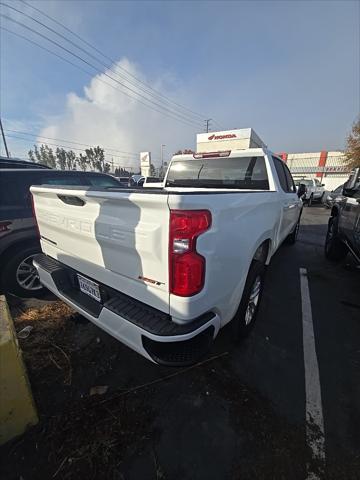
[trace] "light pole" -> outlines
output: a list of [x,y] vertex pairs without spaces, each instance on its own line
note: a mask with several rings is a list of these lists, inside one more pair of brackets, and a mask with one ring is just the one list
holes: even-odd
[[161,167],[163,170],[163,151],[165,146],[166,146],[165,144],[161,144]]

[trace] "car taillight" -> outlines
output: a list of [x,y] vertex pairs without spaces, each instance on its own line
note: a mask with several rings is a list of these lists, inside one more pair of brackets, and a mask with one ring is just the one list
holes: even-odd
[[34,198],[32,194],[31,195],[31,201],[33,217],[34,217],[35,225],[38,237],[40,240],[40,232],[36,216],[34,204]]
[[175,295],[182,296],[191,296],[200,292],[204,286],[205,276],[205,268],[206,260],[196,250],[196,241],[199,236],[211,227],[211,213],[207,210],[171,210],[170,215],[169,256],[169,272],[170,292]]

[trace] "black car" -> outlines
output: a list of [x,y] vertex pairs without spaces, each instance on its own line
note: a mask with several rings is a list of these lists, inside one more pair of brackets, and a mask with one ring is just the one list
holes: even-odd
[[62,171],[43,168],[26,168],[20,169],[0,168],[0,291],[9,292],[24,297],[32,297],[41,296],[45,290],[40,283],[35,269],[32,263],[33,257],[41,251],[37,230],[32,210],[31,195],[29,189],[31,185],[68,185],[89,187],[93,186],[105,188],[121,188],[120,183],[112,176],[99,173],[71,171]]
[[344,199],[340,202],[336,203],[332,206],[331,215],[329,220],[325,246],[325,254],[327,258],[334,261],[338,261],[344,258],[349,251],[360,266],[360,168],[356,168],[352,173],[347,183],[344,184],[343,191]]
[[127,188],[129,185],[129,181],[130,177],[115,177],[124,188]]

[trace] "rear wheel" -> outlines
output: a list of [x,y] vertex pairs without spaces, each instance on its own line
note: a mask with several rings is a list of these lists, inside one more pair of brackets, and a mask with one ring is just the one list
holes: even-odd
[[330,260],[335,261],[339,261],[343,259],[347,255],[348,251],[347,246],[343,243],[339,237],[338,232],[338,217],[330,217],[328,225],[328,229],[325,242],[325,256]]
[[295,226],[293,231],[287,236],[286,241],[287,244],[291,245],[295,244],[298,236],[300,225],[300,216]]
[[238,309],[233,319],[233,326],[235,331],[235,335],[237,339],[247,336],[253,327],[256,319],[264,285],[265,265],[259,261],[253,261],[248,274],[245,285],[241,301]]
[[40,251],[39,247],[33,246],[19,249],[11,255],[11,258],[5,266],[2,275],[2,285],[4,290],[18,296],[27,298],[32,297],[41,297],[46,291],[46,290],[41,283],[36,269],[33,264],[33,259]]

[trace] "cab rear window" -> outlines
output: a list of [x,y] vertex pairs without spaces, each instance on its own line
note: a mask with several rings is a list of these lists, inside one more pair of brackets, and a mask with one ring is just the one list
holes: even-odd
[[168,175],[166,186],[185,187],[214,188],[244,189],[263,190],[269,190],[269,184],[265,160],[263,156],[255,156],[253,157],[217,158],[182,160],[181,159],[172,161]]

